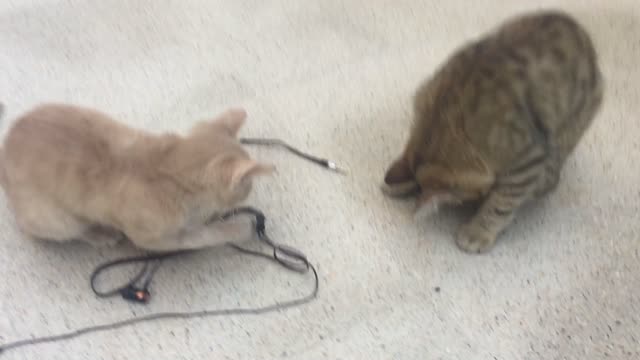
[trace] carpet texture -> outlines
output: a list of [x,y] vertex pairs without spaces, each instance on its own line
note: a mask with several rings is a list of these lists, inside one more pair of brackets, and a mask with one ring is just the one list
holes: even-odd
[[[250,116],[242,135],[277,137],[319,155],[329,157],[350,170],[347,177],[336,175],[278,150],[251,148],[252,155],[276,163],[278,174],[260,181],[248,202],[266,211],[272,238],[303,250],[318,267],[322,286],[317,301],[297,309],[262,316],[165,321],[89,335],[69,341],[6,352],[0,359],[354,359],[640,359],[640,224],[639,220],[640,106],[640,3],[636,0],[477,1],[393,0],[4,0],[0,2],[0,99],[6,106],[3,135],[17,115],[41,101],[61,101],[100,108],[130,125],[154,131],[185,131],[199,119],[210,117],[232,105],[246,106]],[[465,214],[450,210],[424,221],[412,218],[412,202],[388,199],[378,190],[385,169],[404,144],[410,120],[410,103],[413,90],[456,48],[519,12],[552,6],[570,11],[587,27],[596,44],[606,81],[606,97],[602,111],[564,170],[559,188],[548,198],[525,209],[488,255],[470,256],[458,251],[452,237]],[[128,247],[100,251],[82,244],[55,246],[29,241],[19,234],[3,194],[0,198],[0,343],[161,311],[261,305],[301,295],[310,289],[312,280],[222,248],[167,261],[156,277],[153,302],[146,307],[95,298],[88,287],[88,274],[98,262],[135,252]]]

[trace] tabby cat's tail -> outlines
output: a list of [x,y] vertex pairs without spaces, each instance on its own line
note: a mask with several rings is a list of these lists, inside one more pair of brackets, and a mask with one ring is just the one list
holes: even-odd
[[[0,145],[0,186],[5,187],[6,187],[6,173],[4,163],[4,150]],[[5,108],[4,104],[0,102],[0,126],[2,126]]]

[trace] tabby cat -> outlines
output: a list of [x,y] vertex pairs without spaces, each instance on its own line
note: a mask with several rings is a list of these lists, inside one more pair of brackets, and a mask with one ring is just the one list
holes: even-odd
[[516,211],[525,203],[549,193],[557,186],[563,165],[598,113],[603,97],[603,80],[593,43],[585,29],[569,15],[563,12],[547,10],[519,15],[507,21],[491,33],[456,51],[431,79],[419,87],[414,98],[414,124],[407,144],[401,157],[392,164],[386,173],[383,188],[389,195],[398,196],[419,192],[418,207],[428,205],[436,210],[439,204],[456,204],[468,201],[478,203],[478,209],[469,222],[459,229],[456,239],[457,245],[465,251],[475,253],[490,250],[499,234],[511,223]]

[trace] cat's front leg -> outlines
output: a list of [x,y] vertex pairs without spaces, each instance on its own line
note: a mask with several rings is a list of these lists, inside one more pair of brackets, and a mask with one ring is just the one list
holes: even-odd
[[462,226],[458,231],[456,238],[456,243],[459,248],[469,253],[482,253],[490,250],[493,246],[497,237],[493,229],[487,229],[472,221]]
[[131,237],[134,244],[142,249],[161,252],[183,250],[191,250],[217,246],[232,243],[241,243],[255,238],[255,227],[251,218],[243,216],[224,221],[214,222],[210,224],[194,224],[186,226],[176,232],[167,233],[160,235],[142,234],[136,237]]
[[245,242],[255,238],[256,233],[254,224],[252,218],[245,216],[239,216],[223,221],[213,222],[209,224],[199,225],[191,229],[187,229],[176,240],[176,244],[184,249],[194,249],[210,247],[228,244],[230,243],[235,244]]
[[478,211],[469,222],[461,227],[457,233],[456,240],[458,247],[467,252],[472,253],[482,253],[491,249],[500,233],[511,223],[518,208],[530,198],[532,190],[530,187],[521,188],[514,184],[506,185],[503,184],[498,186],[490,192]]
[[125,234],[115,229],[102,226],[97,225],[89,227],[83,236],[82,240],[97,248],[109,248],[114,247],[119,244],[123,242],[126,238]]

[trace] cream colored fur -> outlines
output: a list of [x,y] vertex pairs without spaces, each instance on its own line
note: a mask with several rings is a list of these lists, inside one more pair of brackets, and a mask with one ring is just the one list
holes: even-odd
[[9,132],[0,155],[0,180],[22,231],[34,238],[58,241],[85,240],[95,244],[110,244],[126,237],[140,248],[158,251],[199,248],[250,239],[253,234],[250,219],[240,219],[206,226],[205,221],[213,215],[234,207],[248,197],[254,176],[272,172],[275,167],[252,160],[235,137],[247,118],[243,109],[230,109],[212,120],[199,122],[186,137],[175,134],[153,134],[130,128],[97,111],[72,105],[44,104],[19,117]]

